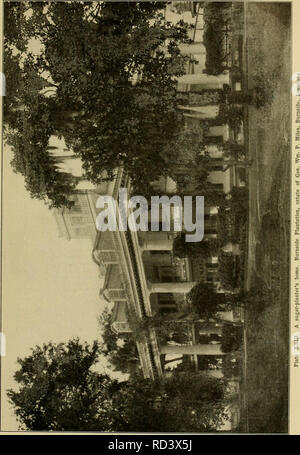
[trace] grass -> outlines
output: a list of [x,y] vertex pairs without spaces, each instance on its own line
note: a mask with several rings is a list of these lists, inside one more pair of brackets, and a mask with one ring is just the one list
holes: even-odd
[[254,162],[249,174],[249,243],[246,286],[254,292],[247,304],[246,317],[246,375],[244,384],[246,399],[247,431],[254,432],[280,433],[288,431],[288,389],[289,327],[289,207],[290,191],[289,187],[290,133],[290,97],[289,82],[291,71],[290,48],[290,8],[288,4],[268,4],[250,3],[246,5],[248,69],[246,82],[249,89],[261,85],[266,100],[261,105],[249,106],[246,118],[248,118],[248,156]]

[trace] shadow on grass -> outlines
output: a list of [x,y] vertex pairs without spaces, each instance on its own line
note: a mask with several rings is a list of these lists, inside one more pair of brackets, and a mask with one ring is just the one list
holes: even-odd
[[286,295],[289,286],[288,269],[282,262],[282,256],[288,245],[282,241],[282,219],[279,209],[279,201],[281,189],[284,182],[282,181],[283,161],[281,161],[276,168],[272,182],[270,197],[261,220],[259,240],[256,246],[256,273],[253,277],[250,290],[244,297],[247,316],[246,332],[247,340],[247,377],[245,382],[247,394],[248,422],[250,432],[286,433],[288,429],[288,346],[289,309]]

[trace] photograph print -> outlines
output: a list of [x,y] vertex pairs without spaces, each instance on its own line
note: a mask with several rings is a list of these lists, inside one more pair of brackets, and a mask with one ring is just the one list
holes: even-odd
[[3,99],[2,229],[2,257],[3,271],[1,332],[6,341],[6,352],[1,358],[1,431],[86,432],[288,433],[289,360],[289,314],[291,111],[291,2],[254,2],[168,1],[164,2],[40,1],[4,1],[3,69],[6,79],[6,95]]

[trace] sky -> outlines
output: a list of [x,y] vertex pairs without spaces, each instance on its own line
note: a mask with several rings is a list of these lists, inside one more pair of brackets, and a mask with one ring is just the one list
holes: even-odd
[[14,385],[13,374],[17,368],[17,358],[30,354],[30,348],[50,341],[55,342],[66,341],[73,337],[78,337],[83,341],[91,342],[101,337],[96,319],[106,305],[99,297],[99,291],[102,282],[98,275],[97,267],[91,258],[92,245],[90,240],[73,239],[69,241],[58,237],[58,230],[53,216],[43,202],[31,199],[24,187],[23,177],[13,173],[10,164],[12,153],[7,147],[4,151],[3,176],[3,281],[2,330],[6,338],[6,354],[2,359],[2,381],[1,385],[2,407],[2,431],[17,431],[16,419],[6,400],[6,390]]

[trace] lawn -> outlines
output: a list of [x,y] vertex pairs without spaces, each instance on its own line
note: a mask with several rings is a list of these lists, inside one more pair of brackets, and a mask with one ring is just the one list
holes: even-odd
[[246,313],[246,364],[244,385],[246,401],[245,423],[247,432],[287,432],[288,428],[289,297],[289,247],[290,193],[290,117],[291,95],[290,86],[291,68],[290,45],[290,5],[281,3],[247,3],[245,13],[244,71],[246,75],[245,85],[249,88],[255,87],[258,83],[263,84],[268,96],[266,104],[258,109],[253,106],[248,106],[246,114],[246,144],[252,165],[249,171],[249,198],[248,255],[246,281],[246,289],[263,287],[266,291],[260,302],[248,306]]

